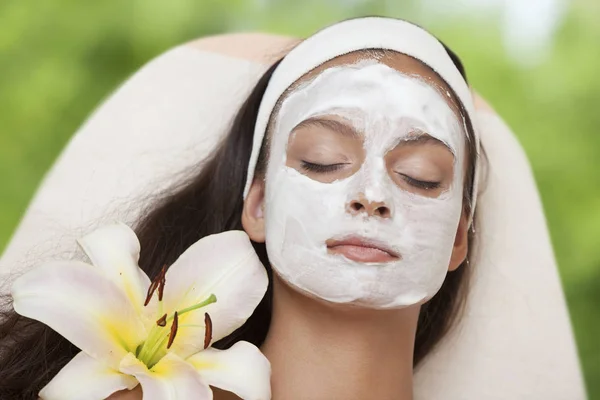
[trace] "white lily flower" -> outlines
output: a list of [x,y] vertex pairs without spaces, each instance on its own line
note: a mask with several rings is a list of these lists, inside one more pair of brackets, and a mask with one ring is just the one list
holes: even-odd
[[210,385],[230,391],[242,398],[253,400],[270,399],[270,364],[258,348],[247,342],[239,342],[226,351],[209,348],[210,344],[230,334],[248,319],[265,294],[268,283],[267,274],[243,231],[231,231],[205,237],[187,249],[167,271],[163,271],[153,283],[138,266],[140,244],[134,232],[124,224],[115,224],[100,229],[78,241],[94,266],[77,261],[54,262],[34,269],[17,279],[12,288],[15,311],[22,315],[42,322],[66,338],[81,350],[40,393],[41,398],[47,400],[104,399],[116,391],[133,388],[140,382],[145,400],[212,399]]

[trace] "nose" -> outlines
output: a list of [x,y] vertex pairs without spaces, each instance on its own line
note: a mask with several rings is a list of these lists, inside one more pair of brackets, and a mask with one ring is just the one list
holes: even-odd
[[370,201],[362,194],[360,194],[357,199],[352,200],[348,205],[348,210],[351,215],[358,215],[362,213],[366,214],[368,216],[374,216],[382,218],[391,218],[392,214],[391,210],[384,202],[378,201]]

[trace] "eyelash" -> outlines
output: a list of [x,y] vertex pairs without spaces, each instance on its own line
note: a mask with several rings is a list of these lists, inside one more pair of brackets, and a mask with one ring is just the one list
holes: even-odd
[[[308,162],[309,161],[301,161],[301,166],[304,170],[317,173],[328,173],[336,171],[342,168],[347,164],[343,163],[339,163],[327,165]],[[399,175],[410,185],[420,189],[427,190],[433,190],[437,189],[441,186],[441,182],[424,181],[415,179],[405,174],[397,173]]]
[[441,187],[441,182],[424,181],[415,179],[409,176],[404,174],[398,173],[408,184],[417,188],[425,190],[433,190],[437,189]]
[[304,170],[317,173],[328,173],[336,171],[344,167],[347,163],[339,163],[327,165],[308,162],[309,161],[301,161],[301,166]]

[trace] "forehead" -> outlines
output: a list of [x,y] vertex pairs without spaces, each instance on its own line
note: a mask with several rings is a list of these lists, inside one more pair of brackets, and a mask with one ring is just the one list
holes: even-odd
[[[377,49],[356,51],[336,57],[322,64],[303,76],[291,86],[282,97],[279,102],[280,103],[292,92],[300,85],[315,78],[324,71],[330,68],[340,66],[353,64],[365,60],[375,60],[403,74],[413,76],[428,84],[437,91],[450,107],[458,119],[461,119],[459,104],[457,100],[449,87],[438,74],[434,72],[431,68],[422,62],[412,57],[394,51]],[[275,107],[277,112],[279,107]]]

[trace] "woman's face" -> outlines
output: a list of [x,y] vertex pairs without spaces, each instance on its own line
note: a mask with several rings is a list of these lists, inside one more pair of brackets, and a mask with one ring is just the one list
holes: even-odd
[[268,255],[275,272],[291,286],[315,297],[336,303],[348,303],[375,308],[393,308],[409,306],[428,300],[437,292],[454,257],[457,248],[464,248],[461,261],[466,253],[466,232],[456,235],[461,225],[463,180],[466,164],[465,131],[456,106],[440,78],[427,67],[412,58],[394,53],[373,59],[354,53],[336,58],[308,74],[285,97],[273,118],[269,134],[270,148],[263,195],[249,195],[248,202],[260,200],[262,212],[255,215],[263,219]]

